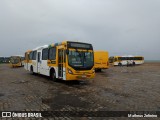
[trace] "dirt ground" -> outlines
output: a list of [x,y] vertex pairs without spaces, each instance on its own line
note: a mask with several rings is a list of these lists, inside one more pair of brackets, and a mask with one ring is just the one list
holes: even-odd
[[110,68],[97,73],[95,78],[93,80],[83,81],[66,82],[62,81],[55,82],[51,81],[48,77],[40,75],[32,75],[22,67],[16,68],[12,68],[5,64],[0,64],[0,111],[37,111],[60,110],[72,110],[70,111],[78,110],[87,111],[85,110],[96,111],[94,110],[103,111],[160,111],[160,63],[145,63],[145,64],[132,67],[115,67],[111,66]]

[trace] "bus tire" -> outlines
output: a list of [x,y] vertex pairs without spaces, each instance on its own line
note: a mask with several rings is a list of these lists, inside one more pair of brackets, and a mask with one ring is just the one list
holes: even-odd
[[118,66],[122,66],[122,63],[118,63]]
[[31,66],[30,68],[30,72],[33,76],[34,75],[33,68],[33,66]]
[[50,75],[50,79],[54,81],[54,83],[57,79],[56,78],[56,74],[54,69],[51,69]]

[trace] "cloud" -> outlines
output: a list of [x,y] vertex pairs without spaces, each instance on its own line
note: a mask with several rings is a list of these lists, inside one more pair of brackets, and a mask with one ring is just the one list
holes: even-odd
[[[13,54],[23,54],[26,50],[34,48],[38,46],[48,44],[59,41],[68,40],[75,40],[84,42],[88,42],[93,44],[95,50],[109,50],[110,55],[137,54],[143,55],[147,59],[160,59],[160,55],[155,51],[160,51],[160,47],[158,46],[160,43],[159,39],[160,37],[159,30],[160,32],[160,13],[159,15],[160,7],[160,0],[136,0],[132,1],[128,0],[78,0],[80,1],[70,0],[22,0],[24,1],[18,0],[10,1],[2,0],[0,3],[0,13],[1,17],[0,22],[0,41],[1,39],[0,51],[4,51],[3,53],[1,52],[1,56],[9,56]],[[5,49],[9,47],[11,49]]]

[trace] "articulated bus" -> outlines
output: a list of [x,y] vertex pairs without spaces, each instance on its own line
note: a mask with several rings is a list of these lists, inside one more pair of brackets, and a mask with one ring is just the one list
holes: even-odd
[[95,74],[94,65],[94,57],[93,48],[91,44],[87,43],[78,42],[64,41],[64,42],[47,45],[41,46],[34,49],[25,53],[25,69],[31,72],[32,73],[36,73],[48,76],[50,76],[53,81],[56,81],[57,79],[68,80],[76,80],[89,79],[94,78]]
[[10,63],[12,67],[19,67],[24,66],[24,57],[20,55],[14,55],[16,56],[11,56],[10,59]]
[[109,62],[108,58],[109,60],[108,56],[108,52],[106,51],[94,51],[94,64],[95,62],[94,66],[96,71],[101,71],[103,69],[108,69],[109,67]]
[[118,66],[125,65],[137,65],[145,63],[144,62],[144,57],[140,56],[112,56],[110,57],[109,58],[109,62],[113,64],[115,66],[120,65]]

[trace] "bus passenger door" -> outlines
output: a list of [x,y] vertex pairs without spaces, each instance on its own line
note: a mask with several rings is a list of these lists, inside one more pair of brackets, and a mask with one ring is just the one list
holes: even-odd
[[37,67],[37,73],[40,73],[41,63],[41,52],[38,52]]
[[58,76],[59,78],[63,78],[63,66],[64,60],[63,62],[64,56],[63,57],[64,53],[64,49],[58,49]]

